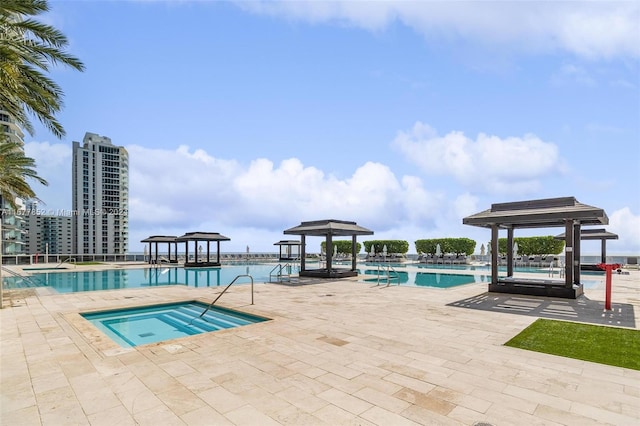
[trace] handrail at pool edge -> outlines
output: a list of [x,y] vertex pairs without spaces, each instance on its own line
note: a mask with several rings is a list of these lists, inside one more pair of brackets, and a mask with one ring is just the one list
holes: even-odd
[[251,303],[253,306],[254,302],[254,294],[253,289],[254,281],[252,276],[247,274],[242,274],[244,275],[239,275],[234,278],[224,289],[207,307],[199,316],[198,318],[200,318],[206,314],[206,313],[216,302],[229,288],[230,286],[236,282],[238,278],[245,277],[246,277],[250,278],[251,282]]

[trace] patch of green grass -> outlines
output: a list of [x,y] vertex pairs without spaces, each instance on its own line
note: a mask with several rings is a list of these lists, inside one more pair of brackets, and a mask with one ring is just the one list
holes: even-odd
[[505,344],[507,346],[588,361],[631,369],[640,370],[640,330],[609,327],[543,319],[539,319]]

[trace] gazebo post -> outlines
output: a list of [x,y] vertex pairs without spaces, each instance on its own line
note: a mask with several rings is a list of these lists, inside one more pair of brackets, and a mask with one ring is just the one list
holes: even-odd
[[511,225],[507,229],[507,277],[513,277],[513,263],[514,261],[513,256],[513,241],[514,229]]
[[332,262],[333,248],[332,237],[331,233],[328,233],[326,237],[326,245],[325,243],[326,251],[326,269],[329,274],[332,268]]
[[603,238],[601,241],[601,263],[606,263],[606,240]]
[[356,257],[357,253],[356,254],[357,244],[356,237],[354,234],[352,237],[352,271],[356,271],[357,259]]
[[306,249],[305,251],[306,245],[306,239],[305,235],[301,235],[301,252],[300,269],[301,271],[305,271],[306,265]]
[[217,244],[217,263],[220,263],[220,242],[218,239]]
[[496,286],[498,282],[498,258],[499,254],[498,249],[498,237],[499,239],[498,225],[494,223],[491,226],[491,283]]
[[571,219],[565,220],[565,288],[572,288],[573,282],[573,274],[574,270],[573,265],[574,261],[573,244],[574,246],[573,229],[573,222]]
[[581,252],[581,224],[579,220],[574,220],[573,222],[574,236],[573,234],[574,242],[574,263],[573,283],[579,285],[581,280],[581,268],[580,264]]

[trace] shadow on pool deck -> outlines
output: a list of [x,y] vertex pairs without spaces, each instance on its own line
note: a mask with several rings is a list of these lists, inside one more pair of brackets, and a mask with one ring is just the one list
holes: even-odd
[[482,294],[447,304],[448,306],[532,316],[543,318],[566,320],[585,323],[635,328],[634,306],[630,304],[620,303],[612,303],[612,311],[604,311],[604,302],[591,300],[584,295],[574,300],[570,299],[529,296],[521,296],[487,292]]

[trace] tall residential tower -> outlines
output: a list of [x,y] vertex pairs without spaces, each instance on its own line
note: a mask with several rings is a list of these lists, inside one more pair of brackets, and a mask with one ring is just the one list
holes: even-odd
[[[0,196],[0,255],[15,255],[24,254],[24,238],[25,233],[24,226],[24,219],[15,208],[12,208],[11,203]],[[24,135],[21,129],[13,118],[5,110],[0,110],[0,131],[6,139],[0,139],[0,143],[5,143],[4,141],[8,140],[14,142],[22,148],[24,144],[23,139]],[[24,207],[23,200],[17,199],[13,200],[19,210]]]
[[129,186],[128,165],[128,153],[124,147],[113,145],[110,138],[87,132],[83,140],[83,146],[78,142],[73,141],[72,191],[73,227],[73,252],[79,254],[126,254],[128,247],[128,190]]

